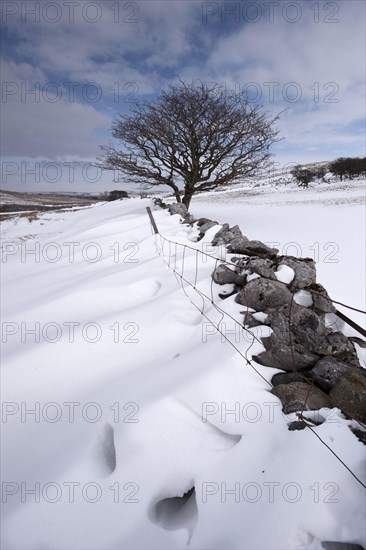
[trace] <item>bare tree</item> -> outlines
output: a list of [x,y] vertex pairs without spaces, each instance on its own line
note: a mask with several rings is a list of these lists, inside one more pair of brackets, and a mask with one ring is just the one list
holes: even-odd
[[296,180],[298,184],[302,187],[307,188],[309,183],[313,181],[316,176],[315,171],[310,170],[312,169],[307,169],[300,165],[297,165],[292,169],[291,174]]
[[329,169],[334,175],[339,176],[341,181],[343,180],[343,177],[350,179],[357,177],[363,177],[366,173],[366,157],[360,158],[358,157],[354,158],[350,157],[344,158],[342,157],[337,159],[330,163]]
[[[244,177],[251,176],[268,165],[271,154],[268,147],[279,140],[274,125],[279,115],[271,118],[257,105],[252,104],[247,98],[239,97],[232,92],[223,91],[221,86],[197,82],[190,84],[181,81],[179,86],[170,86],[168,90],[163,90],[155,101],[148,103],[139,103],[134,106],[130,115],[120,115],[112,125],[112,135],[122,144],[122,149],[117,149],[114,145],[102,146],[102,156],[98,158],[98,167],[109,170],[118,170],[124,175],[125,181],[154,186],[165,185],[172,189],[178,202],[183,202],[188,209],[192,196],[197,192],[213,189],[224,184],[240,182]],[[182,200],[180,188],[183,183],[184,192]]]

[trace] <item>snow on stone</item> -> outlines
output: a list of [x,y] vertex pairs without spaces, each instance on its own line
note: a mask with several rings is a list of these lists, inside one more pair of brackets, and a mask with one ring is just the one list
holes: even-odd
[[305,307],[311,307],[313,303],[312,297],[310,292],[305,290],[300,290],[294,294],[294,300],[296,303]]
[[263,323],[265,323],[269,315],[263,312],[255,312],[257,313],[253,313],[253,317],[257,320]]
[[284,283],[289,284],[291,283],[295,276],[295,274],[294,270],[290,267],[286,265],[280,265],[275,273],[277,280]]
[[256,273],[252,273],[247,276],[247,282],[248,282],[255,279],[260,278],[260,275]]

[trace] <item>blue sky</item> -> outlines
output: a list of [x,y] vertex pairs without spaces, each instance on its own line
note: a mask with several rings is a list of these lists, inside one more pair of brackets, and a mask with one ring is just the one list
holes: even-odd
[[2,188],[26,191],[100,191],[116,187],[111,173],[99,174],[90,166],[98,154],[98,146],[110,140],[109,128],[118,114],[127,112],[134,101],[151,99],[162,89],[178,79],[220,83],[228,89],[248,92],[269,112],[276,113],[287,107],[278,125],[284,140],[273,148],[277,165],[335,159],[340,156],[359,156],[365,154],[365,3],[361,0],[329,2],[299,1],[294,2],[278,1],[202,2],[198,0],[78,1],[28,2],[2,1],[2,48],[1,68],[2,90]]

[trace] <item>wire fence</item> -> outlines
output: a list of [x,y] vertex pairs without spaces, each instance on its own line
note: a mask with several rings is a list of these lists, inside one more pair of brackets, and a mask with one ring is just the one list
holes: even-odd
[[[250,351],[256,343],[263,345],[259,335],[264,329],[267,336],[268,328],[261,326],[254,331],[244,325],[248,311],[244,312],[244,324],[222,307],[226,302],[222,299],[219,305],[217,300],[220,296],[212,276],[218,265],[225,265],[233,267],[237,267],[236,263],[226,260],[226,248],[224,246],[219,258],[196,247],[170,240],[160,234],[150,209],[147,208],[155,241],[155,246],[157,253],[162,259],[164,263],[174,275],[178,283],[191,303],[215,330],[220,334],[224,341],[231,345],[247,364],[269,387],[274,388],[273,384],[257,369],[251,355]],[[366,485],[347,465],[338,455],[320,436],[314,429],[317,425],[303,414],[314,383],[313,379],[307,377],[300,371],[296,367],[295,357],[291,335],[291,320],[293,308],[294,295],[292,295],[289,311],[289,342],[292,358],[292,371],[302,378],[305,383],[309,385],[309,390],[301,411],[296,413],[297,417],[303,422],[317,438],[337,459],[366,490]],[[234,334],[236,341],[238,335],[244,335],[245,349],[241,350],[229,336]],[[333,300],[329,297],[330,301],[361,313],[366,313],[361,310]],[[203,277],[203,281],[198,280],[200,265],[207,273],[207,277]],[[225,320],[229,320],[234,326],[235,330],[227,330]],[[317,294],[324,299],[324,295],[315,291],[310,292]],[[360,426],[366,428],[361,422],[357,421]],[[208,275],[210,282],[206,282]]]

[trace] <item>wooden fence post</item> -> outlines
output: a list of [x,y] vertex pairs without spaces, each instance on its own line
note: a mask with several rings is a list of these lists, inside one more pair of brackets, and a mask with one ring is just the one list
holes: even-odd
[[157,226],[152,213],[150,207],[146,207],[147,212],[154,230],[154,233],[157,234],[159,233]]

